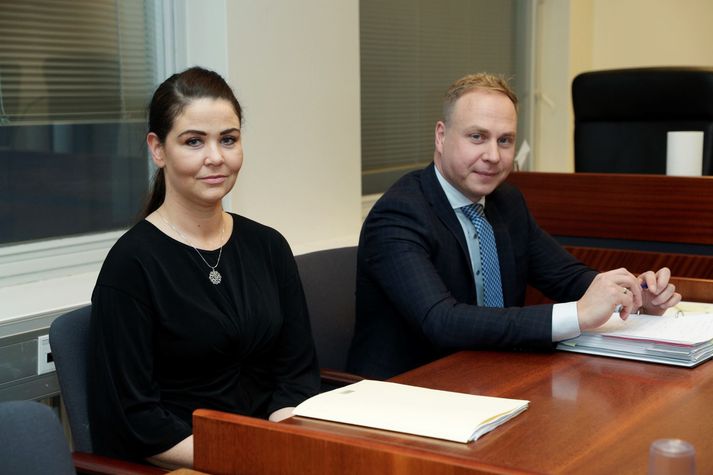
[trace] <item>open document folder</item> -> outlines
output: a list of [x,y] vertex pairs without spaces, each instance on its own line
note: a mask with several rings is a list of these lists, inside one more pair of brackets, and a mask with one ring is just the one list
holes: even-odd
[[671,309],[664,316],[639,315],[630,315],[626,321],[621,320],[618,313],[614,313],[606,324],[596,329],[585,332],[577,338],[560,342],[557,347],[561,350],[638,360],[673,365],[691,367],[713,357],[713,306],[688,302],[679,304],[687,310],[685,311]]
[[528,408],[529,401],[490,397],[436,390],[381,381],[363,380],[362,381],[312,397],[296,407],[294,415],[375,428],[466,443],[477,439]]

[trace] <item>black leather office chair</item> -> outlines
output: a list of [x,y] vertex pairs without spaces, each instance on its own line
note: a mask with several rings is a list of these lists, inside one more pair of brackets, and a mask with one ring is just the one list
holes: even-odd
[[358,381],[363,378],[345,372],[347,356],[353,333],[355,318],[356,258],[357,247],[353,246],[319,251],[296,256],[297,263],[310,315],[312,331],[321,368],[323,390]]
[[87,401],[89,342],[89,329],[91,314],[91,306],[86,306],[58,316],[50,325],[49,338],[59,383],[61,396],[67,412],[72,438],[74,452],[72,456],[79,473],[106,474],[118,473],[127,474],[163,474],[166,470],[149,465],[138,464],[92,454],[92,449]]
[[713,175],[713,68],[659,67],[609,70],[586,72],[575,77],[572,84],[572,95],[575,123],[574,140],[575,172],[666,174],[666,147],[668,131],[698,130],[704,132],[703,175]]
[[43,475],[47,474],[62,475],[75,475],[75,471],[67,441],[59,421],[51,409],[46,405],[33,401],[11,401],[0,403],[0,472],[4,475]]

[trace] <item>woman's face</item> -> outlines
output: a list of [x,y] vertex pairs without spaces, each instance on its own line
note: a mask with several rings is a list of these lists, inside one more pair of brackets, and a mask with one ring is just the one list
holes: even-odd
[[199,98],[189,103],[175,119],[172,128],[162,144],[155,134],[150,133],[147,138],[154,162],[159,167],[164,169],[166,188],[165,202],[177,200],[185,205],[196,205],[204,207],[219,206],[221,200],[233,187],[242,164],[243,158],[240,128],[240,121],[231,103],[223,99]]

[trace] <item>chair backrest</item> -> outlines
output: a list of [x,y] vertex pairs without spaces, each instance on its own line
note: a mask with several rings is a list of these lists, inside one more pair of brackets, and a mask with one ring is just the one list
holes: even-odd
[[52,410],[46,405],[33,401],[10,401],[0,403],[0,472],[4,475],[42,475],[46,474],[63,475],[76,474],[67,441],[60,423]]
[[75,451],[91,453],[92,451],[87,402],[87,372],[89,333],[91,306],[86,306],[58,316],[50,325],[49,338],[63,402],[67,411],[74,449]]
[[574,140],[575,172],[666,174],[666,159],[667,131],[695,130],[704,132],[703,175],[713,175],[713,69],[702,68],[666,67],[662,68],[636,68],[585,72],[574,78],[572,85],[572,95],[575,123]]
[[311,325],[319,361],[321,367],[341,371],[346,368],[347,354],[353,334],[355,317],[356,255],[357,248],[355,246],[318,251],[296,256],[296,260],[310,313]]

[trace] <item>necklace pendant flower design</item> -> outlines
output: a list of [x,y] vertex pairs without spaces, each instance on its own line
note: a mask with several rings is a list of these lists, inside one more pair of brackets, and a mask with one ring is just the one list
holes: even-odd
[[222,281],[222,277],[220,273],[217,270],[213,269],[209,274],[209,279],[214,285],[218,285]]
[[222,255],[223,245],[224,223],[221,229],[220,240],[219,242],[221,243],[217,261],[215,265],[211,266],[196,247],[192,244],[190,240],[185,236],[165,217],[163,215],[160,210],[155,211],[161,218],[183,241],[194,249],[201,259],[211,270],[208,276],[212,284],[216,285],[220,284],[222,280],[222,276],[216,269],[220,262]]

